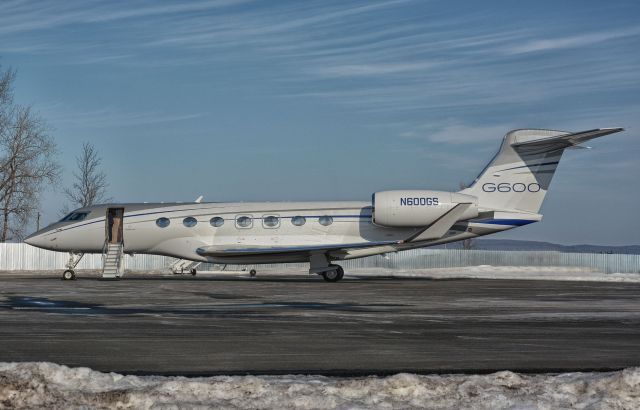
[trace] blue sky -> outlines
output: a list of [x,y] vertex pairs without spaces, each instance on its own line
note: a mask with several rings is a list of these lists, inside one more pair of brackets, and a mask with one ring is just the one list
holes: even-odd
[[640,220],[637,216],[640,168],[640,4],[636,1],[378,1],[252,1],[248,0],[146,1],[4,1],[0,3],[0,65],[17,69],[16,100],[33,105],[52,127],[65,171],[60,187],[46,191],[42,207],[44,222],[53,222],[64,202],[59,188],[70,184],[74,161],[83,141],[91,141],[101,152],[112,195],[117,201],[190,201],[202,194],[209,201],[312,200],[368,200],[374,191],[402,188],[456,190],[461,181],[471,181],[496,150],[501,137],[510,129],[527,127],[578,130],[600,127],[624,126],[628,131],[592,142],[593,150],[566,153],[543,208],[544,222],[497,236],[564,243],[639,244]]

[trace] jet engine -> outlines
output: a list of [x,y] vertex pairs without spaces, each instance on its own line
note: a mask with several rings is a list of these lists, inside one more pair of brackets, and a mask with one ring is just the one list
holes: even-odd
[[374,224],[385,227],[423,227],[431,224],[447,213],[457,205],[462,203],[471,204],[467,210],[460,216],[458,220],[470,219],[478,216],[478,199],[474,196],[450,192],[419,190],[398,190],[377,192],[372,195],[372,203],[373,207],[372,220]]

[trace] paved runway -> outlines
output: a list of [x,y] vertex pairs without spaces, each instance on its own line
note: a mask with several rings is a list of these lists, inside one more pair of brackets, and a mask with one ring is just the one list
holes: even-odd
[[385,374],[399,372],[484,372],[497,370],[548,371],[622,368],[640,365],[640,283],[563,282],[559,281],[348,279],[336,284],[326,283],[317,277],[271,276],[252,279],[244,276],[212,275],[193,277],[127,277],[114,283],[85,277],[73,282],[62,282],[56,273],[29,276],[0,274],[0,361],[49,361],[72,366],[87,366],[97,370],[130,373],[176,374],[195,375],[261,373]]

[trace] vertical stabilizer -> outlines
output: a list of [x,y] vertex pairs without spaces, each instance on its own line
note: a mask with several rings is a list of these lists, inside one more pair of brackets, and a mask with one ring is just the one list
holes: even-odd
[[475,196],[479,199],[479,208],[495,210],[508,210],[537,213],[540,209],[553,177],[565,149],[573,147],[592,139],[624,130],[620,128],[606,128],[573,133],[553,130],[525,129],[510,131],[504,138],[499,151],[470,187],[459,192]]

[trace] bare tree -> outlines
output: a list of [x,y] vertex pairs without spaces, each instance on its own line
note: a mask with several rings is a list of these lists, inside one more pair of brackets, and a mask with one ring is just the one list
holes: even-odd
[[13,91],[12,86],[15,76],[15,72],[11,70],[7,70],[0,73],[0,132],[3,136],[8,131],[12,108],[13,108]]
[[23,236],[25,228],[38,209],[40,196],[46,183],[53,184],[57,182],[60,167],[55,159],[57,152],[54,141],[48,134],[48,129],[43,119],[33,112],[30,107],[15,104],[13,98],[13,83],[16,73],[10,69],[0,73],[0,225],[0,241],[19,239]]
[[[467,238],[469,239],[464,239],[462,242],[462,248],[465,250],[470,250],[475,248],[475,239],[471,238]],[[468,187],[467,183],[461,182],[459,184],[460,190],[462,190]]]
[[0,74],[0,114],[4,119],[6,112],[13,102],[13,93],[12,86],[15,76],[15,71],[11,70],[6,70]]
[[97,151],[91,143],[85,142],[82,146],[82,153],[76,158],[77,168],[77,172],[74,172],[74,182],[72,187],[64,190],[65,195],[69,201],[72,208],[83,207],[110,200],[106,195],[106,190],[108,185],[106,181],[106,174],[100,168],[102,160],[99,156]]

